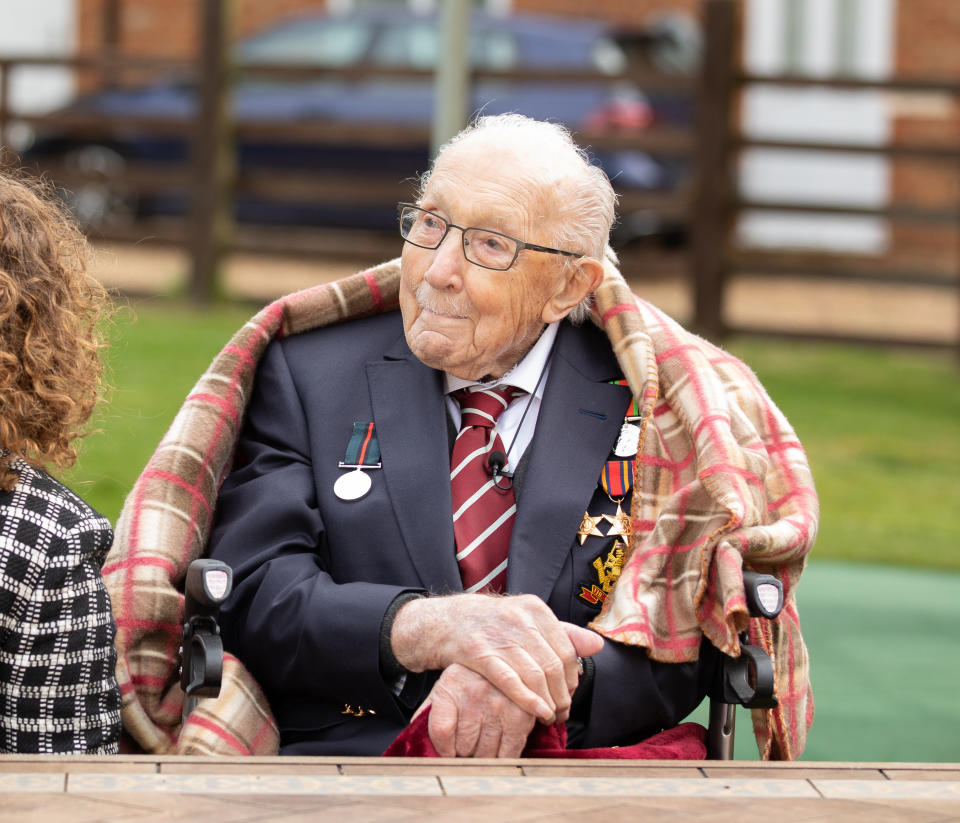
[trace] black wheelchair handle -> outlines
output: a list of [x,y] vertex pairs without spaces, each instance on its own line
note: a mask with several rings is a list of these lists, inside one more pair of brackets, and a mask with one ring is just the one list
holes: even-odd
[[197,626],[186,633],[182,653],[181,676],[181,686],[186,697],[215,697],[219,695],[222,677],[223,663],[223,644],[219,633],[211,630],[206,626]]
[[770,619],[777,617],[782,609],[784,603],[783,586],[780,580],[769,574],[752,571],[744,569],[743,574],[743,582],[746,599],[749,612],[752,617],[764,617]]
[[227,599],[232,590],[232,569],[224,562],[207,558],[201,558],[191,562],[188,568],[184,585],[185,607],[184,622],[188,622],[194,615],[216,616],[222,603]]
[[726,703],[738,704],[748,708],[774,708],[779,704],[774,692],[774,674],[772,660],[761,647],[742,643],[740,657],[725,659],[722,674],[723,678],[721,700]]
[[193,560],[188,567],[184,587],[184,615],[180,673],[180,683],[187,700],[184,705],[185,717],[198,697],[218,697],[223,671],[223,645],[218,623],[220,607],[232,591],[232,570],[226,563],[208,558]]

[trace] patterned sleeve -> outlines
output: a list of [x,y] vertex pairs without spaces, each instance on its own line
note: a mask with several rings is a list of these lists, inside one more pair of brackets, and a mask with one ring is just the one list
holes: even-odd
[[101,576],[101,566],[113,536],[108,521],[85,504],[79,497],[44,473],[22,464],[15,466],[21,478],[13,492],[0,492],[0,752],[116,754],[120,729],[120,696],[115,677],[115,628],[108,595]]

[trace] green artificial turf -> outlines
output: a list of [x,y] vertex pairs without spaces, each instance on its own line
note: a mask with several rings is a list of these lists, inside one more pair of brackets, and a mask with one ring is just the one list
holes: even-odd
[[[960,630],[960,573],[877,565],[813,560],[804,574],[797,592],[802,630],[810,653],[815,716],[802,760],[878,762],[960,762],[960,660],[957,637]],[[738,708],[735,759],[758,760],[748,710]],[[706,725],[706,706],[702,706],[692,718]]]

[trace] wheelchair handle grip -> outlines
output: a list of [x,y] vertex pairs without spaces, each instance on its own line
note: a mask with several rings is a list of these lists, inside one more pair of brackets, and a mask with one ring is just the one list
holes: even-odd
[[232,589],[232,569],[221,561],[203,558],[192,562],[188,568],[184,586],[184,612],[183,635],[181,649],[180,683],[186,697],[184,708],[184,720],[196,703],[196,699],[202,697],[216,697],[220,690],[223,667],[223,644],[218,623],[220,606],[228,597]]
[[184,614],[184,622],[188,622],[195,615],[216,617],[222,604],[232,591],[232,569],[224,562],[207,558],[192,561],[188,568],[184,586],[185,605]]
[[744,590],[749,612],[752,617],[763,617],[772,619],[778,616],[784,605],[783,587],[782,582],[771,574],[761,573],[744,569],[743,574]]
[[219,633],[207,633],[196,630],[184,645],[181,675],[181,686],[186,696],[196,698],[218,696],[221,684],[223,665],[223,644]]

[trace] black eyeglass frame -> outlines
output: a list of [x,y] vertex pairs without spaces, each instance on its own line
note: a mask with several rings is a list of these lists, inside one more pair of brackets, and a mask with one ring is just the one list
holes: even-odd
[[[507,271],[513,266],[520,252],[525,249],[562,255],[574,258],[583,258],[585,254],[543,246],[526,242],[504,233],[476,226],[464,227],[454,224],[437,214],[410,203],[398,202],[398,220],[401,236],[405,241],[415,246],[431,250],[437,249],[444,241],[451,228],[455,228],[461,230],[461,246],[464,257],[469,263],[489,270],[500,271]],[[475,230],[499,236],[512,241],[518,245],[510,263],[504,267],[493,267],[471,260],[467,255],[466,231]],[[407,209],[412,209],[430,215],[444,224],[446,228],[443,234],[435,245],[425,245],[409,240],[403,233],[403,212]]]

